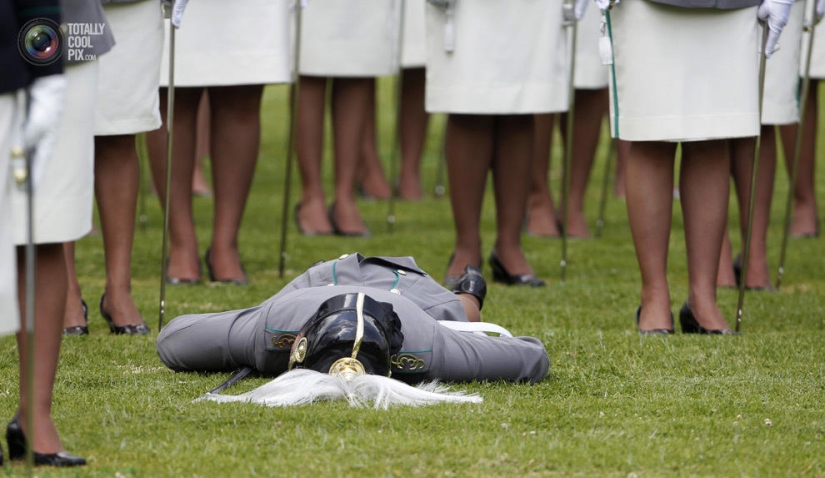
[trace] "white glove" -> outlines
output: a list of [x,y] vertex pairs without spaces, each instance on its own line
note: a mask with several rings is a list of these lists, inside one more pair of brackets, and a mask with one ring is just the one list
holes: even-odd
[[162,0],[165,9],[167,9],[171,23],[175,28],[179,29],[181,25],[184,12],[188,3],[188,0]]
[[[603,11],[609,10],[611,7],[620,3],[620,0],[595,0],[595,4],[596,3],[598,8]],[[582,10],[582,14],[583,12],[585,10]]]
[[36,79],[29,88],[29,99],[28,114],[23,129],[23,137],[25,148],[28,153],[31,164],[31,181],[35,188],[43,178],[49,161],[51,159],[59,128],[65,102],[66,78],[61,74],[42,77]]
[[815,6],[815,22],[818,23],[822,20],[823,16],[825,16],[825,0],[817,0]]
[[585,13],[588,3],[589,5],[589,0],[576,0],[575,5],[575,18],[577,21],[582,19]]
[[794,0],[763,0],[758,10],[758,18],[763,21],[767,21],[767,26],[769,30],[764,54],[768,59],[777,48],[778,40],[782,30],[789,20],[791,10]]

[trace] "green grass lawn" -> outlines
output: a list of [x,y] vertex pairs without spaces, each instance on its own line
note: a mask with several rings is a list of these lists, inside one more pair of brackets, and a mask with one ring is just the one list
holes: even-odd
[[[162,215],[156,197],[147,197],[148,227],[135,235],[133,295],[154,332],[150,337],[111,336],[96,307],[104,284],[102,239],[88,236],[77,244],[77,268],[86,301],[90,304],[90,336],[64,339],[53,412],[66,448],[90,460],[88,468],[76,470],[37,469],[37,475],[166,476],[463,476],[586,475],[632,476],[685,475],[743,475],[748,476],[825,475],[825,280],[822,239],[791,241],[782,293],[748,293],[741,337],[639,337],[634,326],[640,280],[623,202],[610,198],[604,237],[570,242],[567,283],[558,284],[561,241],[525,237],[524,247],[538,275],[549,282],[546,288],[529,290],[490,284],[483,317],[518,334],[540,337],[551,358],[551,375],[535,386],[498,383],[461,384],[454,387],[483,395],[484,403],[382,411],[348,408],[344,403],[324,403],[293,409],[275,409],[245,404],[192,403],[193,399],[224,381],[229,374],[172,373],[162,365],[155,352]],[[370,239],[300,238],[290,217],[289,255],[284,279],[277,272],[287,122],[286,87],[270,87],[266,92],[260,160],[241,235],[242,255],[252,284],[247,287],[207,285],[167,287],[167,316],[249,307],[265,300],[313,262],[357,251],[367,255],[411,255],[438,279],[443,275],[454,239],[449,201],[433,198],[443,118],[435,118],[423,164],[427,199],[416,203],[397,203],[395,233],[386,232],[387,203],[362,202],[362,213],[374,236]],[[0,338],[0,419],[10,419],[17,403],[17,355],[13,337]],[[669,265],[674,311],[678,311],[688,292],[683,227],[676,203]],[[770,235],[772,268],[777,266],[787,179],[779,170]],[[381,83],[381,148],[386,159],[391,145],[391,84]],[[195,199],[201,254],[210,241],[212,199]],[[588,196],[588,217],[595,222],[606,142],[602,144]],[[494,241],[493,198],[488,197],[483,214],[483,246],[488,253]],[[732,324],[737,293],[722,289],[718,300]],[[240,383],[232,392],[247,391],[267,381],[259,376]],[[6,474],[24,474],[23,465],[5,465]],[[299,196],[296,170],[289,210]],[[551,174],[557,186],[560,173],[557,159]],[[731,225],[736,224],[737,208],[731,207]],[[821,166],[817,184],[825,187]],[[740,243],[732,228],[735,248]]]

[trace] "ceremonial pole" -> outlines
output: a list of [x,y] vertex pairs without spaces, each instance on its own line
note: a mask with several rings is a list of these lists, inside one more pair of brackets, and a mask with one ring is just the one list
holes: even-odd
[[[753,220],[755,205],[756,189],[758,173],[758,166],[760,161],[761,139],[761,130],[755,140],[754,155],[752,167],[752,174],[749,192],[748,217],[743,253],[741,278],[739,286],[735,331],[739,333],[743,312],[744,297],[746,286],[750,247],[752,236]],[[766,61],[766,48],[769,30],[767,24],[764,24],[760,51],[759,70],[758,104],[760,131],[761,127],[765,83]]]
[[[397,176],[398,164],[402,159],[400,153],[400,142],[402,118],[401,117],[401,109],[403,93],[403,68],[402,61],[404,37],[405,9],[405,0],[399,0],[398,4],[400,8],[397,47],[398,71],[397,78],[395,84],[395,106],[396,116],[395,131],[390,159],[390,174],[389,176],[394,184],[398,183],[399,178]],[[396,219],[395,214],[395,201],[396,191],[391,191],[390,197],[388,202],[387,225],[389,234],[393,232],[393,227]],[[412,0],[415,1],[424,1],[422,0]]]
[[279,277],[284,278],[287,241],[287,220],[289,213],[289,203],[292,169],[297,133],[297,125],[300,73],[299,74],[300,64],[302,12],[302,0],[295,0],[295,29],[293,69],[290,104],[290,126],[286,158],[284,189],[282,208],[279,262]]
[[569,39],[569,57],[570,65],[568,83],[568,106],[566,128],[564,166],[563,167],[562,200],[562,248],[561,271],[561,283],[565,283],[567,262],[568,224],[568,215],[570,180],[571,173],[575,110],[575,62],[577,27],[577,20],[575,14],[575,0],[565,0],[563,7],[563,16]]
[[[169,239],[169,215],[171,199],[172,160],[173,154],[174,111],[175,97],[175,33],[176,29],[170,22],[169,31],[169,79],[167,101],[167,147],[166,170],[165,199],[163,225],[163,230],[161,264],[159,310],[159,321],[158,330],[162,330],[165,314],[165,288],[167,280],[168,243]],[[165,12],[166,18],[171,18],[172,5],[166,5]]]
[[776,283],[777,291],[780,287],[784,276],[784,266],[790,229],[791,217],[794,199],[794,191],[798,173],[798,167],[801,151],[806,110],[806,105],[810,87],[810,71],[816,22],[816,13],[814,8],[811,24],[805,27],[809,33],[803,79],[799,107],[799,121],[796,134],[794,152],[789,180],[788,193],[786,202],[780,258]]

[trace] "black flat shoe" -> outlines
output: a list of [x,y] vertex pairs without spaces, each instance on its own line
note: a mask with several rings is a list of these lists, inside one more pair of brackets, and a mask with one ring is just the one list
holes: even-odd
[[354,237],[369,238],[371,234],[368,228],[360,232],[354,232],[344,231],[340,229],[334,217],[335,201],[329,207],[327,211],[329,221],[333,228],[333,231],[335,235],[343,237]]
[[687,300],[680,310],[679,314],[682,331],[683,334],[695,334],[718,335],[736,335],[739,334],[729,329],[721,329],[709,330],[700,325],[691,310],[687,302]]
[[104,305],[105,293],[101,296],[99,309],[101,316],[108,324],[111,333],[117,335],[148,335],[151,329],[145,324],[130,324],[123,326],[116,326],[111,316],[104,310]]
[[[8,426],[6,432],[6,437],[9,448],[9,458],[12,460],[21,460],[25,459],[26,451],[28,447],[26,438],[23,432],[20,424],[19,417],[15,416]],[[85,459],[71,454],[67,452],[61,452],[49,454],[39,453],[34,451],[34,464],[58,467],[85,466],[87,463]],[[0,464],[2,464],[2,456],[0,453]]]
[[85,300],[81,299],[83,313],[85,325],[79,326],[75,326],[67,327],[63,328],[63,335],[68,336],[80,336],[89,334],[88,325],[88,308],[87,304]]
[[640,335],[667,335],[674,334],[674,319],[671,311],[670,316],[671,328],[658,328],[654,329],[646,330],[639,329],[640,314],[643,307],[639,306],[636,312],[635,320],[637,329]]
[[211,282],[217,282],[225,284],[232,284],[240,286],[248,285],[249,281],[244,267],[241,262],[240,267],[244,275],[243,279],[217,279],[212,266],[211,261],[211,248],[207,248],[204,258],[204,261],[206,265],[209,277]]
[[493,271],[493,281],[510,285],[538,287],[542,287],[546,285],[544,281],[538,278],[533,274],[519,274],[513,275],[508,272],[498,258],[496,250],[494,248],[489,257],[488,261]]
[[466,265],[464,271],[464,275],[460,276],[456,284],[450,288],[452,293],[459,294],[467,294],[475,296],[479,303],[479,311],[481,310],[486,296],[487,290],[486,282],[479,268],[472,265]]
[[[450,276],[446,275],[443,282],[447,287],[451,289],[457,286],[461,281],[464,277],[464,275]],[[453,263],[455,256],[455,252],[453,252],[449,258],[448,263],[447,270],[449,270]],[[480,255],[477,264],[477,266],[473,265],[480,273],[481,271],[481,266],[483,261]],[[465,265],[465,275],[467,269]]]

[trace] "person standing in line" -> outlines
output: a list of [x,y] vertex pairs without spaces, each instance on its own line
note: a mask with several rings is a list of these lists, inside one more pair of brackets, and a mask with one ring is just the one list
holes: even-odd
[[[117,41],[112,52],[100,60],[100,78],[98,83],[95,119],[95,171],[94,190],[100,216],[105,256],[106,286],[98,305],[100,313],[114,334],[145,335],[149,330],[135,303],[131,293],[131,258],[140,181],[140,168],[137,155],[136,134],[158,129],[160,125],[158,83],[163,35],[161,5],[155,0],[104,0],[104,11]],[[74,243],[67,243],[65,251],[69,275],[69,289],[64,320],[64,333],[68,335],[88,335],[88,307],[82,296],[75,268]]]
[[544,286],[544,282],[535,275],[521,247],[521,231],[527,203],[534,150],[535,114],[564,112],[568,105],[568,63],[561,0],[534,2],[519,0],[456,0],[445,7],[429,4],[427,14],[428,46],[427,63],[426,110],[431,113],[449,113],[445,143],[451,201],[456,231],[454,252],[449,261],[445,281],[449,286],[456,280],[466,265],[481,266],[482,252],[480,222],[487,175],[492,170],[496,207],[496,241],[489,256],[494,281],[511,285]]
[[[776,134],[777,126],[794,131],[799,122],[798,100],[800,84],[798,76],[805,1],[797,1],[793,6],[788,22],[783,31],[783,48],[772,55],[766,66],[766,76],[762,118],[760,155],[748,273],[746,287],[755,290],[773,290],[767,258],[767,236],[770,219],[770,212],[776,168],[776,161],[779,139]],[[747,228],[749,198],[755,143],[754,138],[739,138],[731,141],[731,174],[734,180],[739,206],[740,229],[743,245]],[[729,236],[725,233],[716,284],[723,287],[736,287],[741,279],[741,255],[734,257]],[[793,158],[795,139],[792,135],[783,137],[781,141],[786,158]]]
[[758,136],[760,125],[759,108],[760,18],[766,19],[771,32],[764,55],[769,56],[776,47],[778,36],[790,13],[791,4],[775,0],[733,0],[699,2],[679,0],[625,0],[621,2],[598,1],[600,8],[606,11],[606,33],[611,45],[611,132],[614,137],[632,142],[626,173],[627,210],[642,278],[641,303],[636,312],[636,325],[641,334],[670,334],[674,330],[666,268],[672,211],[674,162],[677,143],[682,142],[680,190],[688,258],[689,294],[678,316],[684,333],[723,334],[732,333],[716,302],[716,282],[723,235],[727,221],[730,165],[730,139]]
[[[590,236],[584,212],[584,198],[601,133],[603,120],[608,110],[608,70],[600,59],[598,41],[600,36],[601,14],[596,8],[586,10],[577,30],[575,73],[575,119],[568,216],[569,237],[586,238]],[[552,115],[536,115],[536,147],[525,228],[527,233],[541,237],[560,237],[561,214],[556,212],[549,185],[548,173],[550,167],[551,139],[554,120]],[[557,116],[562,139],[566,136],[566,113]]]
[[[397,43],[398,3],[394,0],[349,0],[345,2],[310,2],[303,14],[300,67],[300,92],[298,101],[297,154],[302,186],[301,200],[295,207],[294,213],[299,231],[305,235],[337,235],[355,237],[369,237],[369,231],[362,219],[356,203],[356,182],[359,159],[363,146],[371,94],[374,98],[373,78],[394,74],[397,70]],[[323,137],[327,83],[331,83],[331,107],[334,143],[335,169],[335,188],[333,201],[327,206],[322,180]]]
[[[51,416],[52,399],[61,343],[61,328],[66,304],[67,278],[64,243],[78,239],[90,232],[92,223],[92,188],[94,149],[93,129],[99,57],[111,49],[114,42],[100,4],[94,0],[65,0],[58,6],[54,1],[32,1],[0,2],[0,42],[11,55],[0,56],[4,73],[0,82],[2,95],[0,144],[5,156],[20,137],[17,129],[23,124],[23,142],[31,163],[31,193],[7,180],[8,168],[0,167],[0,191],[11,187],[10,196],[0,195],[10,206],[0,208],[6,216],[1,230],[10,232],[17,247],[17,286],[20,318],[26,316],[26,288],[25,245],[32,241],[35,245],[35,295],[37,307],[34,313],[34,370],[29,374],[24,358],[27,354],[26,331],[18,332],[18,349],[20,357],[20,401],[16,413],[5,430],[11,460],[24,460],[28,448],[33,449],[35,465],[62,466],[85,466],[86,460],[66,452]],[[12,100],[12,92],[28,87],[29,104]],[[33,236],[29,237],[28,195],[33,194],[32,226]],[[29,33],[39,39],[47,39],[51,49],[29,40]],[[26,41],[25,47],[16,44],[18,31]],[[72,45],[89,43],[81,53]],[[62,19],[66,29],[64,33],[57,33]],[[92,25],[96,33],[89,33],[82,27]],[[14,166],[16,176],[21,169],[19,164]],[[35,430],[27,429],[30,419]],[[34,397],[27,396],[31,387]],[[28,384],[30,374],[35,382]]]
[[[239,232],[259,153],[260,137],[260,108],[264,85],[290,82],[290,7],[293,2],[286,0],[246,0],[233,2],[230,8],[220,0],[198,0],[187,8],[186,25],[176,37],[175,103],[172,183],[171,188],[169,261],[167,267],[167,279],[170,284],[192,284],[200,282],[201,270],[192,206],[192,181],[195,158],[197,113],[204,91],[208,93],[210,117],[210,146],[214,196],[214,214],[211,244],[204,257],[210,281],[243,285],[249,281],[240,259]],[[153,178],[163,204],[166,200],[166,126],[147,135]],[[165,125],[168,79],[168,37],[161,67],[161,115]],[[248,32],[255,32],[256,40],[250,44]]]

